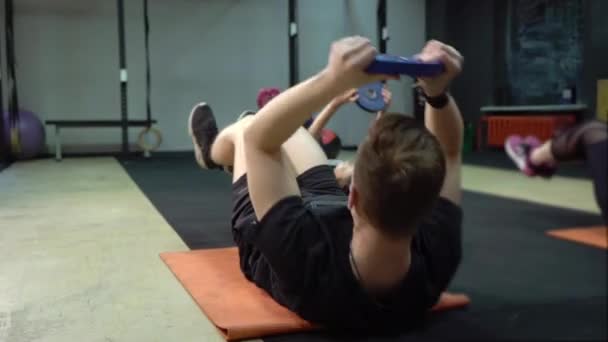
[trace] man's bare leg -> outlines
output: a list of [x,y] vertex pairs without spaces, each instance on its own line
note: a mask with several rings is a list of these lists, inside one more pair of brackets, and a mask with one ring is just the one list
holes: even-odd
[[[244,156],[242,150],[244,152],[242,135],[245,127],[250,124],[253,116],[246,116],[242,120],[238,121],[223,129],[218,135],[211,148],[211,157],[215,163],[224,166],[233,166],[233,181],[235,181],[245,174],[247,169]],[[282,149],[286,156],[294,173],[294,178],[313,167],[327,164],[327,158],[319,145],[312,136],[304,128],[300,128],[283,144]]]

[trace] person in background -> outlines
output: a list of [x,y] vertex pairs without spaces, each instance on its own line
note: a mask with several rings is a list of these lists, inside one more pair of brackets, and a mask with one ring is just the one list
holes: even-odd
[[[308,130],[313,136],[317,136],[322,128],[326,125],[334,114],[342,105],[355,102],[358,98],[357,89],[352,89],[333,99],[320,113],[314,120]],[[348,193],[354,167],[354,161],[347,160],[338,162],[333,170],[339,185]],[[385,84],[382,93],[385,105],[384,109],[377,112],[375,118],[377,121],[388,109],[392,102],[392,94]]]
[[279,95],[281,91],[279,88],[273,87],[268,87],[266,88],[261,88],[258,92],[257,98],[256,102],[257,102],[258,109],[260,109],[265,106],[268,102],[278,95]]
[[[354,103],[358,98],[357,89],[349,89],[343,94],[336,97],[325,106],[318,115],[312,117],[305,122],[304,126],[315,138],[320,139],[322,130],[326,126],[337,111],[344,105],[350,103]],[[268,102],[281,93],[280,89],[276,87],[266,87],[259,90],[256,102],[258,106],[258,110],[265,106]],[[377,112],[376,119],[389,108],[392,101],[392,94],[385,84],[382,93],[385,105],[384,110]],[[243,114],[254,114],[254,111],[247,111]]]
[[538,176],[549,178],[554,174],[559,164],[563,162],[578,160],[585,160],[593,180],[595,196],[597,203],[600,208],[604,221],[608,226],[608,185],[606,181],[608,171],[607,167],[608,149],[608,129],[606,123],[593,120],[576,125],[556,134],[553,138],[543,143],[537,137],[531,136],[523,137],[518,135],[514,135],[507,138],[505,144],[505,151],[521,172],[530,177]]

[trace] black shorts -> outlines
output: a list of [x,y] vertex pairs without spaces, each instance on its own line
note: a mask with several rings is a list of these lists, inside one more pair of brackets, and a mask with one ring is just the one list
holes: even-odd
[[[244,242],[242,238],[242,234],[247,234],[247,230],[253,228],[257,223],[255,214],[248,190],[247,176],[245,175],[232,184],[232,205],[233,203],[231,223],[233,238],[239,248],[242,270],[248,278],[256,271],[251,269],[261,257],[256,249]],[[333,171],[333,167],[328,165],[319,165],[308,170],[297,177],[297,182],[304,200],[314,197],[327,195],[331,196],[344,197],[345,201],[347,195],[337,182]]]
[[[461,207],[444,198],[439,198],[431,213],[422,223],[414,239],[414,247],[417,251],[427,262],[428,271],[436,281],[433,287],[443,288],[448,285],[458,268],[461,259],[462,249],[462,225],[463,215]],[[262,257],[254,247],[245,243],[241,237],[258,224],[248,191],[247,177],[245,175],[233,183],[233,210],[231,223],[234,241],[239,248],[241,260],[241,269],[251,281],[250,275],[254,273],[258,263]],[[347,195],[337,182],[332,167],[327,165],[322,165],[310,169],[296,178],[305,202],[307,198],[322,196],[342,197],[346,200]]]
[[[328,165],[319,165],[308,170],[297,177],[297,182],[303,198],[324,195],[347,196],[345,192],[338,184],[333,171],[333,167]],[[232,205],[233,203],[231,225],[233,228],[233,232],[238,234],[238,230],[249,225],[255,221],[255,215],[248,189],[247,176],[245,175],[232,184]]]

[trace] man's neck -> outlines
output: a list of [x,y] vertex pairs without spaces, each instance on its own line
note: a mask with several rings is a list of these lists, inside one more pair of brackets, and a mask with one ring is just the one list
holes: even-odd
[[411,238],[396,239],[387,237],[380,234],[377,230],[370,226],[360,225],[353,230],[353,238],[351,244],[351,265],[356,276],[360,277],[359,281],[363,286],[371,292],[378,293],[384,292],[393,288],[406,276],[409,270],[411,258],[410,253]]

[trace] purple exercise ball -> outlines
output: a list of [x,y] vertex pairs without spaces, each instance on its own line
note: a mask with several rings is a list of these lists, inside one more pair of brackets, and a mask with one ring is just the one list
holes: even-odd
[[[35,157],[42,153],[44,149],[46,141],[45,136],[45,130],[43,125],[39,118],[32,112],[23,110],[19,112],[18,126],[20,151],[12,150],[14,157],[18,159],[30,159]],[[4,122],[4,131],[3,133],[4,141],[7,146],[11,146],[11,130],[9,124],[9,112],[3,112],[2,118]]]

